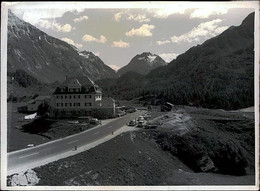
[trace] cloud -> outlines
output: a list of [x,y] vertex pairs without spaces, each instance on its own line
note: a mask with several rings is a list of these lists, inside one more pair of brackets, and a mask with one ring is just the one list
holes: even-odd
[[150,18],[147,18],[146,14],[133,14],[129,13],[129,10],[127,10],[123,12],[119,12],[115,14],[114,15],[114,20],[118,22],[122,21],[120,20],[125,20],[136,21],[140,23],[145,22],[150,22]]
[[173,43],[190,42],[198,41],[203,37],[211,37],[215,36],[219,34],[228,28],[229,27],[225,26],[219,27],[218,24],[223,21],[220,19],[217,19],[210,21],[199,24],[197,27],[195,27],[190,31],[179,36],[173,36],[172,35],[171,40]]
[[121,68],[119,66],[115,65],[108,65],[109,67],[116,71],[117,71]]
[[114,16],[114,20],[118,22],[119,22],[122,16],[123,12],[118,12],[120,13],[116,13]]
[[119,41],[114,41],[112,47],[126,48],[130,46],[129,43],[125,42],[121,40]]
[[153,17],[163,19],[168,18],[170,15],[175,14],[184,14],[187,9],[187,8],[183,6],[179,6],[175,5],[177,6],[173,6],[157,9],[151,9],[150,12],[153,16]]
[[72,21],[76,22],[74,23],[81,22],[84,20],[88,20],[88,16],[82,16],[77,18],[76,18]]
[[81,44],[75,43],[72,39],[66,38],[64,38],[60,39],[78,48],[82,48],[84,46]]
[[132,15],[134,14],[128,14],[127,20],[131,20],[136,21],[141,23],[142,22],[150,22],[150,18],[147,18],[146,14],[138,14]]
[[209,18],[209,16],[214,15],[222,15],[227,13],[228,12],[228,8],[227,7],[223,7],[217,6],[215,7],[211,7],[199,9],[194,10],[190,15],[190,18]]
[[163,53],[158,55],[165,60],[167,62],[169,62],[176,58],[178,55],[179,54],[173,53]]
[[155,28],[155,26],[153,25],[143,24],[140,28],[136,29],[132,28],[131,30],[125,33],[127,37],[128,36],[142,36],[146,37],[148,36],[152,36],[151,30]]
[[70,24],[66,24],[62,25],[63,24],[58,23],[54,20],[51,22],[50,20],[44,19],[40,19],[38,24],[39,24],[40,27],[47,29],[51,29],[58,32],[68,33],[69,32],[72,30],[72,26]]
[[90,42],[105,43],[107,41],[106,37],[102,35],[98,38],[100,39],[98,39],[90,35],[86,34],[82,37],[82,40],[85,42]]
[[62,17],[65,12],[72,12],[77,15],[78,14],[84,11],[86,9],[79,7],[81,6],[75,6],[79,3],[74,3],[75,8],[74,6],[73,8],[70,3],[62,6],[64,7],[57,9],[57,7],[61,7],[60,6],[59,2],[54,2],[50,3],[46,2],[47,3],[42,2],[37,4],[28,2],[26,3],[20,3],[16,5],[12,8],[11,9],[13,13],[23,20],[30,23],[30,24],[34,25],[38,24],[40,20],[54,19],[55,18]]
[[160,45],[166,44],[172,42],[169,40],[165,40],[163,41],[156,41],[157,44]]

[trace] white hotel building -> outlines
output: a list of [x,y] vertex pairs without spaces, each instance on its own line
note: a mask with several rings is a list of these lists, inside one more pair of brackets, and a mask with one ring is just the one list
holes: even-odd
[[97,111],[101,112],[110,117],[115,116],[115,102],[113,99],[109,98],[102,100],[102,93],[100,87],[95,84],[87,77],[70,77],[65,80],[60,86],[56,88],[55,92],[51,95],[51,109],[50,116],[54,118],[62,118],[84,116],[91,116]]

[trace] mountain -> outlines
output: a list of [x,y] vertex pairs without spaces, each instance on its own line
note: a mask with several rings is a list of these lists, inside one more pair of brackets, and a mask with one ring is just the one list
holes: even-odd
[[148,74],[150,71],[161,66],[164,66],[168,64],[159,56],[155,54],[153,54],[149,52],[144,52],[143,54],[137,55],[125,66],[119,69],[117,73],[120,75],[124,74],[130,71],[133,71],[138,73],[144,75]]
[[124,74],[123,74],[116,79],[102,79],[95,82],[102,88],[102,92],[104,96],[108,97],[112,97],[116,99],[123,99],[128,100],[136,98],[142,92],[145,85],[146,81],[144,76],[138,73],[131,71]]
[[65,42],[50,36],[28,23],[18,18],[10,10],[8,13],[8,51],[7,64],[9,73],[13,73],[19,69],[24,70],[29,75],[44,83],[51,83],[55,81],[64,81],[67,75],[78,75],[87,76],[94,80],[105,78],[113,78],[117,76],[115,71],[103,63],[101,59],[90,52],[84,51],[80,52],[77,48]]
[[[111,90],[116,90],[123,98],[132,97],[132,88],[138,86],[141,92],[136,91],[137,96],[148,95],[155,95],[159,101],[169,101],[175,104],[180,104],[207,107],[208,108],[216,108],[235,109],[247,107],[254,105],[254,13],[250,13],[243,21],[240,26],[232,26],[217,36],[206,41],[200,45],[191,48],[184,53],[180,55],[166,66],[163,66],[153,70],[141,79],[136,82],[138,84],[126,84],[127,88],[120,86],[118,80]],[[110,87],[105,88],[110,90]]]

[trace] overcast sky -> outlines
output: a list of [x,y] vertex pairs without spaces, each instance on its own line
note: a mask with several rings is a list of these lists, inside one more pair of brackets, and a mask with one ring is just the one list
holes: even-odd
[[20,18],[30,23],[50,35],[65,41],[77,47],[81,50],[91,51],[102,59],[104,63],[115,69],[117,69],[129,63],[134,56],[143,52],[149,52],[160,55],[165,61],[170,62],[178,55],[183,53],[191,47],[202,43],[206,40],[219,34],[232,25],[236,26],[240,25],[244,18],[253,11],[254,2],[200,3],[180,3],[145,2],[137,4],[129,3],[116,3],[112,4],[106,3],[99,3],[95,4],[91,3],[60,3],[43,2],[41,3],[21,3],[10,5],[9,8]]

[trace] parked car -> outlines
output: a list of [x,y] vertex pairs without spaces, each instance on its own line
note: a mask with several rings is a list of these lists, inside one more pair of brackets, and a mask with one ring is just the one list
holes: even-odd
[[136,120],[131,120],[128,124],[128,126],[135,126],[136,124]]
[[99,122],[100,121],[96,118],[94,118],[90,116],[86,116],[84,117],[79,117],[78,120],[86,122],[92,124],[98,124]]
[[118,112],[117,115],[119,117],[126,115],[126,112],[124,111],[120,111],[122,112]]
[[143,121],[138,121],[137,126],[138,127],[143,127],[147,124],[146,123],[143,119]]
[[144,116],[139,116],[137,120],[138,121],[144,121]]
[[99,122],[100,121],[96,118],[92,118],[89,122],[91,124],[98,124]]

